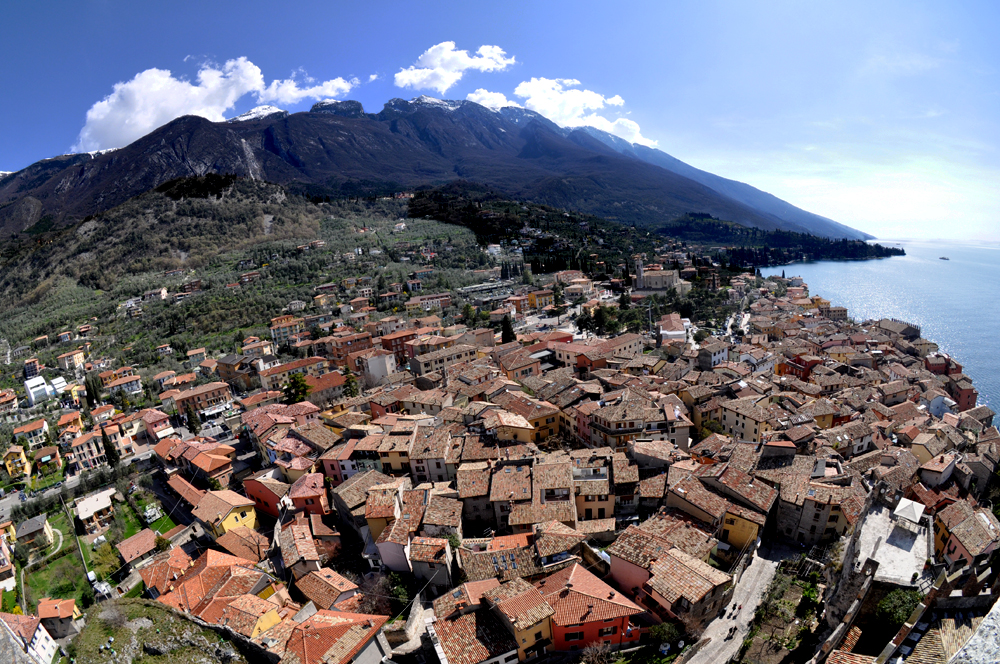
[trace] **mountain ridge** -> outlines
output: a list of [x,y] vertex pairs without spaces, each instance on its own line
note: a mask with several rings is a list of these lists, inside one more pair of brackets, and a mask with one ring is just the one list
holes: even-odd
[[342,190],[378,190],[438,186],[455,179],[473,180],[499,189],[511,196],[601,216],[623,223],[651,227],[691,212],[707,213],[753,227],[811,233],[831,237],[867,239],[868,235],[800,209],[747,185],[694,169],[665,153],[636,146],[596,130],[562,128],[533,111],[516,107],[490,109],[473,102],[419,97],[413,100],[391,99],[378,114],[367,113],[356,100],[320,102],[304,113],[254,110],[218,124],[196,116],[180,117],[126,146],[111,152],[69,155],[41,161],[0,178],[0,233],[13,235],[44,221],[43,226],[62,226],[114,207],[171,179],[219,172],[286,185],[304,185],[335,193]]

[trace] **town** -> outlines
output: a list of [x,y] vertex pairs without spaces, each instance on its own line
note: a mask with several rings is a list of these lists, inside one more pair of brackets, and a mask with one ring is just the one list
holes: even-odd
[[[713,258],[668,246],[598,275],[573,268],[531,277],[505,246],[483,248],[503,265],[478,271],[472,285],[434,290],[434,267],[415,266],[404,282],[359,275],[313,286],[313,301],[294,300],[235,348],[158,346],[151,366],[115,363],[98,317],[4,349],[23,386],[0,391],[0,415],[10,427],[0,480],[0,625],[32,661],[128,661],[225,639],[229,657],[263,662],[501,664],[538,661],[635,662],[825,661],[834,664],[947,661],[997,632],[999,522],[992,509],[1000,436],[970,377],[914,324],[897,320],[853,321],[846,309],[811,293],[801,278],[746,272],[722,279]],[[123,301],[114,316],[141,322],[144,309],[199,296],[201,281],[177,273],[177,288],[158,287]],[[721,294],[730,307],[727,320],[698,320],[688,309],[653,315],[653,300],[689,295],[693,288]],[[237,290],[263,277],[249,268],[225,288]],[[207,635],[183,641],[171,628]]]

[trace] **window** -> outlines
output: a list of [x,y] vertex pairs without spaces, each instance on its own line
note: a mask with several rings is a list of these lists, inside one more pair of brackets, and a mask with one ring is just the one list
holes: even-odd
[[581,631],[582,632],[570,632],[566,633],[566,641],[578,641],[583,640],[585,634]]
[[306,500],[306,504],[308,505],[312,505],[314,504],[314,500],[310,498]]
[[735,522],[735,518],[727,518],[724,522],[728,525],[735,525],[736,521]]
[[247,515],[246,511],[241,511],[240,514],[240,518],[242,519],[246,519]]
[[608,636],[613,635],[617,633],[617,626],[610,626],[612,627],[602,628],[599,631],[599,636]]
[[534,640],[538,641],[542,639],[544,634],[540,631],[534,634]]
[[588,496],[585,496],[585,502],[593,502],[595,501],[595,497],[593,496]]
[[607,502],[609,498],[607,495],[598,496],[598,502]]

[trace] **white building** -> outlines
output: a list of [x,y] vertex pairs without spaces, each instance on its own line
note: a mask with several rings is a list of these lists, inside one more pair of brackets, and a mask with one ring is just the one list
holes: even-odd
[[0,623],[22,650],[38,664],[51,664],[58,646],[37,617],[0,613]]
[[29,402],[32,407],[37,403],[45,400],[49,397],[54,396],[55,392],[51,385],[41,376],[36,376],[25,381],[24,386]]

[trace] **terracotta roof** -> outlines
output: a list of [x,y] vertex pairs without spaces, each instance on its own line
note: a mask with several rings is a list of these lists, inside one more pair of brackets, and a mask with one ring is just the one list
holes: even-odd
[[449,545],[448,540],[440,538],[424,537],[417,537],[412,540],[410,544],[410,560],[415,561],[431,563],[438,563],[442,564],[446,563],[446,553]]
[[460,527],[463,507],[463,503],[459,500],[448,498],[438,495],[431,495],[424,513],[423,524],[434,525]]
[[682,598],[693,604],[700,601],[718,586],[723,586],[731,581],[730,576],[691,556],[676,548],[672,548],[649,566],[651,576],[648,582],[651,588],[665,598],[668,603],[672,604]]
[[433,601],[434,614],[439,618],[443,618],[451,614],[458,608],[478,608],[484,593],[491,589],[499,586],[500,582],[493,577],[482,581],[467,582],[448,592]]
[[117,547],[118,551],[125,563],[130,563],[134,560],[156,548],[156,533],[152,530],[147,528],[119,543]]
[[208,491],[192,511],[193,516],[207,523],[218,523],[223,519],[234,509],[241,507],[253,507],[254,501],[231,490]]
[[318,608],[325,609],[331,609],[342,593],[358,590],[358,586],[333,570],[328,568],[324,568],[318,571],[313,571],[296,581],[297,588],[309,599],[315,603]]
[[574,564],[535,583],[541,594],[554,611],[552,622],[560,626],[565,626],[606,620],[639,614],[644,611],[624,595],[606,584],[579,564]]
[[169,551],[153,557],[152,562],[142,567],[139,572],[147,588],[154,588],[161,594],[166,593],[172,584],[191,566],[192,560],[188,554],[179,546],[175,546]]
[[546,618],[554,614],[554,610],[545,600],[537,588],[521,578],[517,578],[489,590],[483,594],[483,598],[492,605],[508,620],[515,630],[523,630],[539,623]]
[[293,523],[285,526],[280,532],[279,541],[282,556],[285,566],[289,568],[301,561],[319,561],[319,556],[313,540],[311,531],[308,525],[299,525]]
[[365,503],[369,488],[381,484],[392,482],[393,478],[377,471],[371,470],[354,475],[344,482],[333,489],[333,493],[341,498],[349,509],[353,509]]
[[[320,610],[300,623],[291,622],[289,633],[281,648],[284,655],[282,661],[304,664],[344,664],[352,660],[378,633],[389,617],[383,616]],[[266,637],[272,633],[273,628],[257,637]]]
[[35,633],[40,623],[40,618],[32,616],[28,616],[5,613],[0,613],[0,620],[4,621],[14,634],[23,639],[25,643],[31,643]]
[[479,462],[469,462],[463,463],[458,467],[456,475],[456,482],[459,498],[468,498],[486,496],[490,493],[490,483],[489,464],[484,461]]
[[322,473],[308,473],[301,476],[291,487],[289,491],[289,495],[293,500],[297,498],[305,498],[317,496],[325,496],[325,491],[324,478]]
[[247,593],[240,595],[234,599],[225,603],[221,610],[221,613],[214,622],[221,625],[225,625],[246,637],[252,636],[260,619],[268,613],[279,609],[278,605],[252,594]]
[[827,664],[873,664],[877,659],[873,656],[868,656],[842,650],[833,650],[827,659]]
[[535,547],[539,556],[544,558],[568,551],[585,539],[586,535],[557,521],[550,521],[536,526]]
[[38,618],[47,619],[53,618],[60,619],[71,618],[75,610],[75,599],[55,599],[46,597],[40,600],[37,609]]
[[228,531],[216,539],[216,543],[233,555],[254,562],[259,562],[267,557],[267,552],[270,547],[270,540],[259,532],[244,526],[239,526]]
[[478,610],[467,614],[438,620],[432,624],[449,664],[476,664],[517,650],[517,644],[506,628],[495,615],[488,611]]

